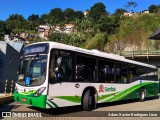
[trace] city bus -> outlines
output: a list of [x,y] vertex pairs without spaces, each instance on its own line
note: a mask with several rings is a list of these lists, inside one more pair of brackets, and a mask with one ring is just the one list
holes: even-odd
[[97,50],[88,50],[59,43],[55,42],[41,42],[32,44],[26,46],[22,51],[20,59],[20,64],[18,74],[18,79],[15,86],[14,97],[15,101],[45,109],[63,107],[81,105],[84,111],[95,109],[98,103],[110,102],[123,100],[136,99],[143,101],[148,97],[154,96],[158,96],[158,91],[159,87],[158,80],[157,67],[155,66],[139,62],[127,59],[122,56],[116,55],[109,53],[101,52]]

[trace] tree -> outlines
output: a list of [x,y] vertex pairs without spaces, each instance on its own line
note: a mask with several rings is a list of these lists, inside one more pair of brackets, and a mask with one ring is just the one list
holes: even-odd
[[149,12],[152,13],[158,13],[159,9],[160,11],[159,6],[155,5],[151,5],[150,7],[149,5]]
[[49,18],[51,22],[52,20],[52,24],[56,24],[64,20],[64,16],[63,11],[59,8],[55,8],[51,10],[49,14]]
[[106,7],[102,2],[100,2],[95,4],[90,8],[90,12],[89,15],[95,20],[93,21],[98,21],[101,16],[106,13],[106,9],[105,11]]
[[109,17],[106,13],[106,15],[101,16],[101,18],[100,18],[95,26],[98,30],[100,32],[106,32],[109,36],[109,34],[113,34],[116,28],[117,28],[117,24],[119,23],[115,22],[115,21],[114,17]]
[[122,8],[117,8],[119,9],[116,9],[114,14],[117,15],[123,15],[125,11],[126,13],[127,11],[126,10]]
[[67,8],[64,12],[64,16],[66,21],[68,22],[72,21],[75,17],[75,13],[73,9],[69,8]]
[[130,12],[133,12],[133,10],[138,4],[135,2],[131,2],[133,1],[129,2],[128,2],[126,6],[125,4],[125,6],[126,9],[130,9]]
[[41,16],[41,20],[43,24],[50,23],[49,20],[49,14],[44,14],[42,15]]
[[0,21],[0,40],[3,40],[4,36],[4,35],[6,32],[6,26],[4,21]]
[[54,33],[49,34],[48,39],[50,41],[60,42],[61,44],[62,40],[62,34],[57,32],[52,32]]
[[85,17],[82,19],[81,25],[80,23],[79,27],[80,31],[83,32],[87,30],[87,29],[91,29],[93,26],[93,19],[89,16]]
[[28,17],[28,29],[31,30],[35,30],[36,27],[40,25],[41,21],[41,18],[40,20],[39,15],[32,14],[32,15]]
[[17,34],[20,33],[25,27],[26,29],[27,23],[26,25],[26,21],[22,15],[17,14],[13,14],[9,16],[9,17],[6,21],[6,25],[7,29],[11,29],[12,33],[13,31]]
[[83,19],[84,15],[82,11],[77,11],[73,14],[75,14],[75,18],[77,18],[81,20]]
[[28,21],[30,21],[34,22],[39,21],[39,15],[31,14],[33,15],[31,15],[28,17]]
[[104,47],[105,42],[106,44],[106,33],[98,33],[93,37],[92,38],[92,39],[88,41],[87,45],[86,46],[87,49],[97,49],[103,51],[104,51],[103,47]]

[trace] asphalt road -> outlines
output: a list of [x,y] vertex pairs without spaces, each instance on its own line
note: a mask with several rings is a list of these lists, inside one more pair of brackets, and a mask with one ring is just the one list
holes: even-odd
[[[154,119],[160,119],[160,99],[156,97],[157,98],[153,97],[155,98],[150,98],[143,102],[139,102],[138,100],[132,100],[115,102],[102,104],[98,104],[98,108],[90,112],[88,112],[82,111],[81,106],[67,107],[63,108],[51,109],[42,109],[27,105],[15,102],[9,103],[2,106],[0,106],[0,111],[4,112],[5,111],[9,112],[10,111],[12,112],[12,118],[11,118],[8,117],[3,119],[15,119],[17,120],[17,118],[22,119],[23,116],[23,120],[28,120],[32,118],[35,114],[32,113],[37,113],[37,116],[42,116],[42,119],[59,119],[57,120],[64,119],[78,119],[82,120],[89,119],[96,120],[98,117],[98,120],[101,119],[118,119],[122,120],[129,119],[144,119],[144,118],[149,120]],[[31,118],[26,117],[25,114],[30,115]],[[18,117],[15,115],[19,114],[20,113],[22,114]],[[156,115],[159,115],[159,117],[156,117]],[[125,116],[124,118],[122,115],[122,114]],[[16,114],[13,115],[13,112],[14,113]],[[33,114],[33,116],[31,115],[30,114]],[[133,115],[130,114],[133,113]],[[38,118],[33,118],[36,119]]]

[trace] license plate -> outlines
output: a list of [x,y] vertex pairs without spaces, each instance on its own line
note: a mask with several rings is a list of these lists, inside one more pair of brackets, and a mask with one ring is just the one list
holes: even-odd
[[26,98],[22,98],[22,101],[25,102],[26,102]]

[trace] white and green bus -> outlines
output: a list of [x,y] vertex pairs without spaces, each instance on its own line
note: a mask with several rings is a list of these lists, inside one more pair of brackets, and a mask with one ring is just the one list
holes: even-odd
[[15,87],[14,96],[14,100],[23,103],[42,108],[56,108],[61,107],[78,105],[82,105],[83,110],[90,110],[95,109],[98,103],[110,102],[115,101],[125,100],[138,98],[140,101],[144,101],[146,97],[157,96],[159,87],[158,80],[157,68],[155,66],[127,59],[121,56],[116,55],[108,53],[101,52],[97,50],[88,50],[59,43],[53,42],[41,42],[29,45],[24,48],[21,57],[21,63],[19,69],[18,76],[18,80]]

